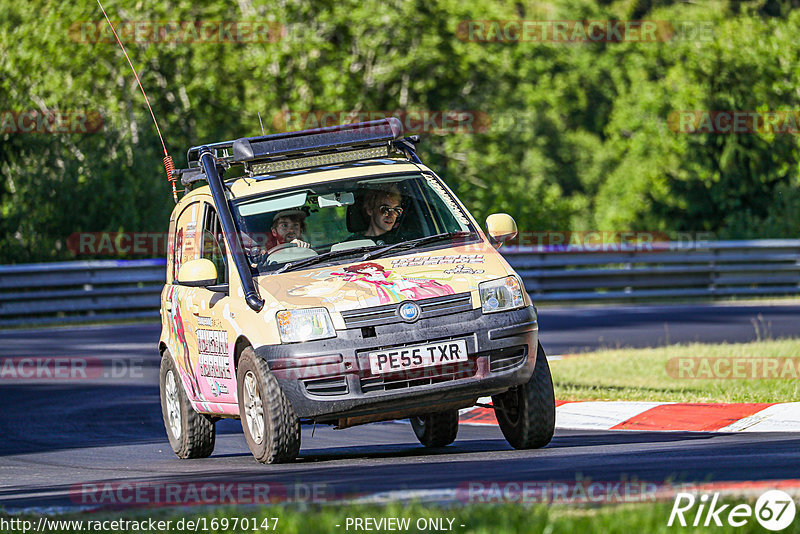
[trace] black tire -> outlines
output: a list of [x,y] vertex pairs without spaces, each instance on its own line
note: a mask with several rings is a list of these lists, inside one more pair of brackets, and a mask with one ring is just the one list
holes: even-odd
[[215,444],[215,424],[209,416],[197,413],[191,405],[184,389],[180,375],[176,368],[169,351],[164,351],[161,362],[159,378],[162,415],[170,445],[177,456],[184,459],[195,458],[205,458],[212,454]]
[[495,412],[500,428],[508,442],[516,449],[531,449],[544,447],[552,440],[555,427],[555,402],[552,378],[544,349],[539,343],[534,371],[528,382],[492,397]]
[[242,352],[237,370],[238,401],[242,426],[247,444],[257,461],[268,464],[291,462],[299,455],[301,438],[299,420],[295,414],[291,405],[282,392],[276,379],[270,372],[265,361],[256,355],[252,348],[248,347]]
[[454,442],[457,436],[459,416],[458,410],[449,410],[410,418],[411,424],[414,431],[421,444],[427,447],[444,447]]

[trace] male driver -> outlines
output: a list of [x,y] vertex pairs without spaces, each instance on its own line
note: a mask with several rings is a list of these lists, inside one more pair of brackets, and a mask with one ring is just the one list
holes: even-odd
[[275,243],[271,248],[288,243],[292,243],[300,247],[306,248],[310,247],[309,243],[301,239],[302,236],[305,231],[305,222],[306,214],[303,210],[295,209],[279,211],[274,217],[272,222],[271,233]]

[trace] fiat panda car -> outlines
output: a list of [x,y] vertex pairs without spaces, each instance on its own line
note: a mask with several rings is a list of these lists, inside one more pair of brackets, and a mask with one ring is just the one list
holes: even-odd
[[392,118],[379,121],[242,139],[191,148],[188,152],[189,168],[173,172],[188,188],[170,216],[167,279],[161,296],[160,385],[163,418],[172,449],[181,458],[208,457],[214,449],[216,420],[238,417],[253,457],[264,464],[290,461],[299,455],[302,423],[329,424],[345,428],[366,423],[407,418],[421,444],[442,448],[457,439],[459,411],[490,395],[501,430],[513,448],[543,447],[553,438],[555,411],[553,387],[545,352],[539,344],[537,314],[520,278],[496,249],[517,233],[516,224],[508,214],[489,215],[484,231],[450,189],[415,153],[416,137],[403,137],[400,122]]

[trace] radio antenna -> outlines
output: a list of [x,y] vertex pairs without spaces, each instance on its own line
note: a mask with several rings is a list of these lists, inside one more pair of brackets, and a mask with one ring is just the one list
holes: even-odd
[[265,135],[263,124],[260,112],[259,110],[258,114],[262,135],[262,136]]
[[171,184],[174,201],[178,202],[176,186],[175,185],[175,179],[172,175],[174,168],[174,164],[172,159],[167,150],[158,124],[147,96],[137,73],[124,46],[121,41],[114,27],[100,1],[96,0],[107,21],[132,70],[136,80],[144,97],[146,103],[149,110],[162,146],[164,153],[163,163],[167,174],[167,177]]

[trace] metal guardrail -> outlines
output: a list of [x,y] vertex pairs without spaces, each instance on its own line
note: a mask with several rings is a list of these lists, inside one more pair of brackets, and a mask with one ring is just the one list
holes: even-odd
[[[523,279],[526,289],[536,302],[578,302],[599,301],[628,302],[647,299],[776,295],[800,295],[800,240],[756,240],[752,241],[722,241],[691,243],[649,243],[638,245],[598,245],[599,250],[566,246],[509,247],[500,250]],[[165,278],[165,259],[118,261],[88,261],[0,266],[0,326],[27,324],[65,323],[77,321],[158,317],[159,297]]]
[[596,252],[586,247],[517,247],[502,251],[505,257],[522,278],[527,291],[536,302],[571,301],[622,301],[690,297],[719,297],[800,294],[800,240],[775,240],[725,241],[682,243],[643,243],[639,245],[607,245]]
[[64,323],[76,321],[159,317],[160,294],[165,281],[166,260],[162,259],[147,260],[108,260],[49,263],[0,266],[0,326],[27,324]]

